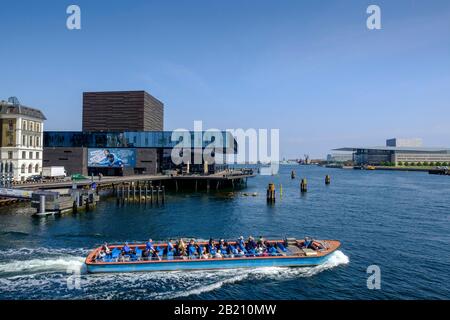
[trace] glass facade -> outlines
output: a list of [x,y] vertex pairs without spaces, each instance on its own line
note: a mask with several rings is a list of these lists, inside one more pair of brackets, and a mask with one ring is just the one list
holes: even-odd
[[[184,139],[181,137],[172,142],[172,131],[157,131],[135,132],[91,132],[69,131],[46,131],[44,134],[44,147],[49,148],[61,147],[66,148],[78,147],[97,148],[161,148],[165,149],[174,147]],[[221,134],[224,142],[224,146],[230,148],[228,152],[235,153],[237,150],[237,145],[234,138],[230,133],[223,131],[216,134]],[[212,139],[208,139],[200,142],[203,149],[214,140],[214,136]],[[190,132],[191,139],[192,149],[194,146],[194,132]]]

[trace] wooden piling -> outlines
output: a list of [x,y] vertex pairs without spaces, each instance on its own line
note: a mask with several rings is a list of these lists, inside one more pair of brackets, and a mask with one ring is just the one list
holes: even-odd
[[331,177],[328,175],[326,175],[325,180],[325,184],[328,185],[331,183]]
[[301,181],[300,186],[300,190],[302,193],[307,192],[307,179],[305,178],[304,177]]
[[273,183],[269,183],[267,188],[267,192],[266,199],[267,197],[267,202],[271,203],[275,202],[276,197],[275,194],[275,185]]

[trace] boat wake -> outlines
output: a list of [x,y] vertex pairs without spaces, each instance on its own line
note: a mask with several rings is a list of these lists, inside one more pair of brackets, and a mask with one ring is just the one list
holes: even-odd
[[[249,281],[256,282],[264,280],[277,281],[283,281],[314,276],[324,271],[349,263],[349,258],[341,251],[333,252],[323,264],[313,267],[292,268],[280,267],[268,267],[249,269],[237,269],[186,271],[115,274],[87,274],[84,262],[86,249],[68,250],[64,249],[52,250],[42,248],[31,250],[27,249],[11,252],[0,252],[7,261],[0,262],[0,299],[167,299],[185,298],[217,290],[230,284]],[[68,286],[68,279],[73,278],[74,274],[79,277],[79,289]],[[42,256],[41,260],[36,258]]]

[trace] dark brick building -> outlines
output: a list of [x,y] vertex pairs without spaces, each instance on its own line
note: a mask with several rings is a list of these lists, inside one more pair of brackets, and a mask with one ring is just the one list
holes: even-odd
[[144,91],[113,91],[109,92],[83,92],[83,116],[82,131],[163,131],[164,107],[163,103]]

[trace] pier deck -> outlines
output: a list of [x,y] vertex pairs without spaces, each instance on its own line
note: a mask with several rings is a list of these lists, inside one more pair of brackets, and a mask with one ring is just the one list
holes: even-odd
[[213,174],[204,175],[196,174],[172,175],[143,175],[121,176],[105,176],[100,179],[96,176],[88,179],[74,181],[68,180],[64,181],[44,182],[33,183],[16,185],[11,188],[21,189],[25,187],[25,188],[33,190],[62,189],[67,188],[71,188],[74,183],[79,187],[88,186],[94,182],[100,187],[104,186],[108,186],[121,184],[125,184],[142,181],[158,182],[169,181],[197,181],[201,182],[216,181],[228,182],[232,183],[236,180],[245,179],[256,175],[252,172],[229,171],[227,172],[220,172]]

